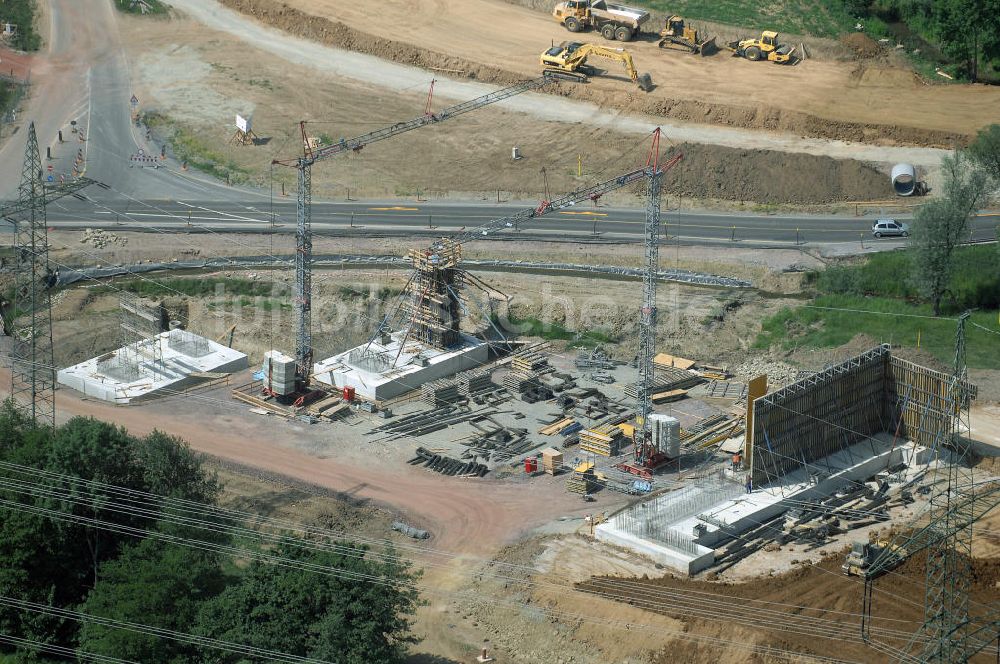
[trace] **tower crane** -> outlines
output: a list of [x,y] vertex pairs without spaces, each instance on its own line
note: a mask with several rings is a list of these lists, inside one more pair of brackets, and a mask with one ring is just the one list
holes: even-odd
[[647,168],[650,173],[648,180],[646,219],[644,231],[645,241],[645,270],[643,278],[643,298],[639,318],[640,341],[637,362],[638,375],[637,384],[636,424],[634,438],[636,463],[650,469],[662,462],[663,456],[652,440],[649,419],[652,409],[651,391],[654,383],[655,330],[657,322],[657,311],[656,300],[660,222],[660,196],[663,174],[675,166],[683,158],[683,154],[677,154],[661,166],[659,162],[659,142],[661,133],[658,127],[654,133],[653,141],[647,161]]
[[437,113],[430,113],[430,94],[427,109],[423,115],[408,121],[401,122],[349,139],[343,139],[333,144],[313,149],[307,139],[304,121],[299,124],[303,142],[303,155],[292,158],[273,160],[273,164],[294,167],[297,171],[295,282],[296,338],[296,382],[302,385],[307,384],[312,367],[313,352],[311,340],[311,279],[312,257],[311,214],[311,168],[315,163],[349,151],[357,153],[369,144],[388,139],[425,126],[438,123],[474,110],[505,100],[522,93],[542,88],[553,80],[550,75],[544,74],[537,78],[519,83],[446,108]]

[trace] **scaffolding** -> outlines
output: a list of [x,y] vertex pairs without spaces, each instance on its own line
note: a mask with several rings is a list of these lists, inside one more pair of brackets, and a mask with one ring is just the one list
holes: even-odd
[[461,246],[448,239],[441,239],[429,249],[412,251],[408,254],[414,269],[414,275],[408,284],[403,307],[410,321],[407,337],[442,350],[453,348],[461,342],[460,326],[462,305],[459,294],[464,286],[464,275],[458,267],[461,260]]

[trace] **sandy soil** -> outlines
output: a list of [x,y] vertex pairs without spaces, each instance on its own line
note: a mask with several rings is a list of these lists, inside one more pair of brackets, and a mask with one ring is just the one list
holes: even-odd
[[[618,80],[594,80],[585,93],[572,92],[623,108],[658,109],[660,115],[686,120],[797,131],[807,135],[856,140],[948,145],[951,139],[969,135],[990,120],[1000,99],[1000,91],[987,86],[941,86],[924,84],[903,70],[834,61],[808,60],[795,67],[779,67],[766,63],[752,63],[720,54],[707,58],[691,58],[679,53],[663,52],[652,41],[628,44],[640,70],[650,72],[658,88],[647,97]],[[545,14],[492,0],[440,0],[416,2],[393,0],[375,6],[343,0],[224,0],[225,4],[302,35],[321,38],[325,42],[415,64],[423,64],[408,46],[440,54],[438,67],[485,79],[485,70],[469,71],[471,64],[526,76],[538,72],[538,55],[548,44],[572,37]],[[308,17],[297,12],[328,19],[330,23],[311,25]],[[689,86],[677,85],[681,81],[697,82]]]
[[[356,135],[421,114],[428,81],[403,94],[387,96],[384,91],[280,61],[227,35],[182,18],[167,20],[122,19],[123,33],[131,55],[134,85],[145,111],[165,114],[219,157],[251,172],[250,183],[268,187],[273,173],[278,188],[294,189],[294,172],[280,167],[272,170],[271,159],[293,155],[300,135],[296,120],[310,117],[309,134],[329,140]],[[526,115],[488,107],[448,123],[409,133],[313,169],[313,187],[316,196],[393,197],[423,196],[480,198],[500,190],[516,197],[543,196],[546,181],[551,192],[571,190],[643,163],[649,148],[644,138],[613,129],[534,120]],[[684,154],[684,161],[667,176],[666,191],[706,205],[754,203],[805,206],[887,198],[890,193],[886,174],[868,163],[807,154],[781,154],[765,150],[744,150],[705,144],[682,144],[673,149]],[[264,146],[234,147],[230,127],[236,114],[254,118],[255,133],[269,141]],[[509,154],[513,145],[520,146],[524,159],[512,162]],[[157,137],[170,142],[170,130]],[[247,58],[256,63],[253,69],[246,68]]]

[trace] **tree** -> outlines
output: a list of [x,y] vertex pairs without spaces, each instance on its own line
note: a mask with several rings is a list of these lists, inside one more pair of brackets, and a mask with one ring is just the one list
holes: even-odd
[[[14,504],[0,509],[0,594],[58,606],[76,606],[98,582],[101,566],[119,555],[123,547],[136,541],[132,536],[105,531],[30,511],[41,508],[70,516],[93,518],[120,525],[146,529],[157,528],[157,514],[141,517],[127,516],[109,508],[112,492],[87,485],[85,479],[142,491],[211,502],[218,491],[218,482],[201,468],[199,459],[183,442],[155,432],[143,440],[129,435],[124,429],[91,419],[77,417],[54,431],[38,428],[18,415],[9,405],[0,410],[0,460],[58,474],[63,477],[30,476],[16,471],[0,470],[0,477],[16,479],[37,489],[52,492],[55,497],[38,495],[26,490],[0,489],[0,498]],[[36,615],[0,606],[0,633],[71,646],[79,626],[75,623]]]
[[[222,591],[226,583],[218,554],[177,545],[165,545],[159,540],[150,538],[128,546],[116,560],[105,562],[101,567],[99,582],[91,591],[79,610],[84,613],[125,621],[136,622],[187,633],[192,631],[202,602]],[[197,647],[179,642],[88,623],[80,629],[79,645],[85,652],[142,662],[180,663],[202,661]],[[206,535],[200,531],[189,536],[202,538]],[[184,537],[187,533],[178,531],[171,533]]]
[[966,239],[972,214],[976,211],[987,191],[987,179],[983,171],[973,168],[962,152],[956,152],[943,158],[942,167],[944,174],[943,196],[927,203],[917,210],[912,229],[912,278],[918,289],[931,302],[935,316],[940,316],[942,299],[949,291],[954,266],[953,255],[956,247]]
[[936,0],[933,4],[932,19],[939,48],[952,60],[962,64],[968,77],[973,81],[978,80],[980,62],[984,54],[988,58],[996,52],[997,33],[1000,29],[1000,0]]
[[[419,599],[413,583],[416,576],[390,554],[382,561],[368,559],[365,548],[342,542],[336,551],[309,551],[287,544],[277,547],[274,555],[338,570],[337,575],[254,561],[240,581],[206,603],[200,615],[198,633],[215,638],[307,657],[336,661],[342,664],[389,663],[402,661],[408,645],[418,640],[410,634],[410,620]],[[234,664],[240,657],[221,652],[206,652],[204,661],[222,664]]]
[[975,139],[967,149],[967,153],[975,165],[986,172],[991,178],[995,186],[1000,187],[1000,124],[992,124],[979,131]]

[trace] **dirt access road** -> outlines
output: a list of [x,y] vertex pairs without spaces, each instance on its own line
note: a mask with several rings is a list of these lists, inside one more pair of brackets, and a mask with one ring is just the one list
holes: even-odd
[[[607,105],[690,121],[786,131],[827,138],[871,142],[949,146],[953,138],[971,134],[995,118],[995,110],[1000,104],[1000,90],[987,86],[953,85],[924,85],[911,72],[883,65],[809,59],[794,68],[749,62],[721,53],[705,58],[661,50],[652,38],[627,44],[640,71],[649,72],[658,88],[647,96],[630,85],[618,63],[595,61],[617,79],[601,78],[571,93]],[[538,54],[551,43],[571,39],[619,46],[592,33],[572,35],[546,14],[496,0],[386,0],[377,4],[343,0],[223,0],[224,4],[301,35],[321,31],[326,44],[336,40],[345,27],[355,32],[341,35],[339,46],[417,65],[409,46],[441,55],[439,68],[464,70],[488,81],[487,71],[469,72],[469,62],[527,77],[539,73]],[[332,25],[309,25],[308,17],[292,15],[292,10],[331,21]]]
[[[847,140],[810,137],[802,128],[783,127],[780,122],[771,123],[764,112],[751,109],[733,126],[706,124],[720,119],[707,115],[703,106],[696,117],[680,118],[691,122],[670,122],[668,113],[658,103],[646,113],[644,100],[632,94],[631,84],[615,80],[594,80],[591,85],[604,104],[582,99],[564,99],[548,94],[526,93],[497,105],[503,109],[523,113],[536,119],[564,123],[568,128],[579,122],[589,130],[604,128],[631,134],[647,134],[660,125],[672,141],[708,144],[743,149],[760,149],[802,153],[874,162],[907,162],[931,170],[937,168],[945,151],[937,148],[871,145],[853,140],[863,138],[860,134]],[[397,93],[425,90],[432,76],[436,76],[435,99],[466,100],[495,91],[497,87],[538,74],[537,66],[527,74],[500,73],[494,84],[452,79],[417,67],[427,60],[426,52],[406,52],[407,64],[399,64],[366,52],[379,50],[369,42],[355,41],[353,32],[345,39],[338,38],[335,23],[303,27],[289,8],[284,9],[279,22],[272,14],[262,15],[265,24],[226,8],[214,0],[169,0],[174,8],[210,28],[228,33],[287,62],[307,66],[337,77],[360,82]],[[323,45],[267,26],[282,25],[312,35]],[[607,102],[617,100],[636,106],[631,114],[609,109]],[[365,53],[332,47],[331,42],[364,47]],[[590,87],[566,84],[558,86],[562,91]],[[573,138],[573,129],[567,129],[566,134]],[[777,131],[759,131],[762,127]],[[255,0],[256,6],[265,0]]]
[[[295,437],[302,430],[297,425],[249,414],[242,405],[227,400],[223,392],[213,392],[210,398],[161,399],[142,406],[119,407],[86,398],[63,388],[57,394],[57,420],[63,422],[74,416],[92,417],[123,426],[136,435],[144,435],[156,429],[184,439],[194,450],[350,495],[355,500],[375,501],[434,534],[428,544],[438,550],[474,556],[489,556],[504,542],[512,541],[528,531],[564,515],[579,515],[594,510],[557,482],[534,484],[529,492],[521,486],[489,480],[465,481],[447,478],[400,463],[386,463],[376,459],[369,463],[347,457],[319,458],[283,443]],[[0,372],[0,393],[5,399],[10,393],[10,373],[6,368]]]

